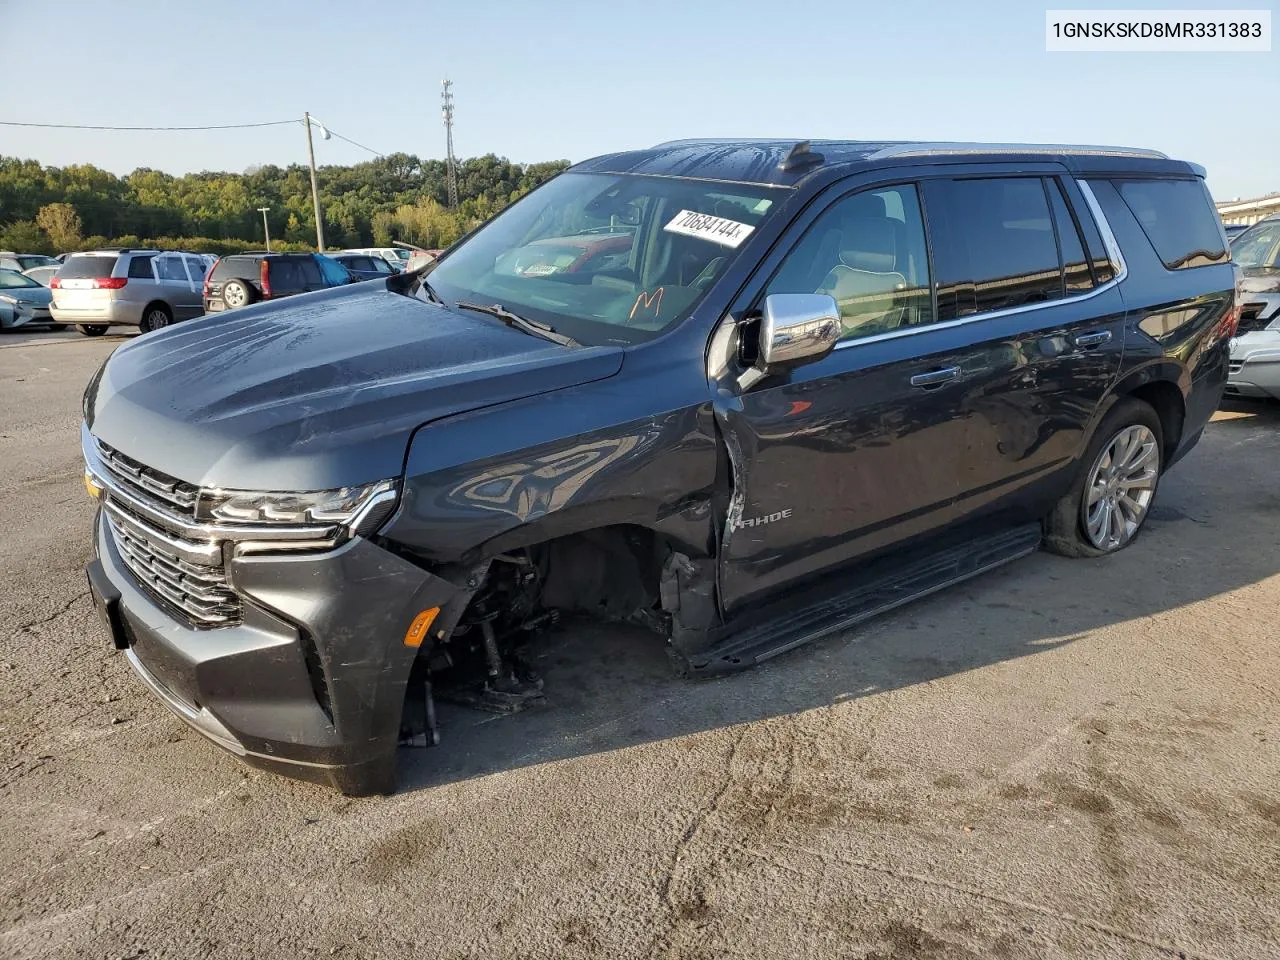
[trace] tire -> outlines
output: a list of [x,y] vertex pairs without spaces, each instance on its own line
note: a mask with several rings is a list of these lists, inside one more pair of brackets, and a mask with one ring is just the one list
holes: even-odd
[[141,332],[146,333],[166,327],[172,324],[172,314],[168,307],[161,303],[154,303],[148,305],[145,309],[139,325]]
[[1045,520],[1045,549],[1066,557],[1097,557],[1113,553],[1130,545],[1140,532],[1150,512],[1164,465],[1164,442],[1161,422],[1155,410],[1143,401],[1130,397],[1118,401],[1101,421],[1081,462],[1079,475]]
[[257,299],[256,291],[249,285],[240,280],[232,279],[223,284],[221,295],[227,309],[233,309],[251,304]]
[[61,332],[66,330],[68,325],[61,323],[48,324],[47,329],[52,332]]
[[85,336],[94,337],[103,335],[107,332],[108,326],[104,324],[87,325],[83,324],[77,324],[76,328],[78,332]]

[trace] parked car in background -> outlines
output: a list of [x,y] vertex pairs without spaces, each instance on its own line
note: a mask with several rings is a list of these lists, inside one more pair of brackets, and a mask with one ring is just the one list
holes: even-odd
[[1242,271],[1240,319],[1236,336],[1232,342],[1230,376],[1227,388],[1228,394],[1255,398],[1268,397],[1280,399],[1280,216],[1271,216],[1254,224],[1231,243],[1232,258]]
[[60,263],[55,262],[51,265],[33,267],[26,270],[22,271],[23,275],[28,277],[43,286],[48,287],[52,278],[61,267]]
[[[143,685],[193,728],[250,763],[362,793],[393,790],[397,742],[436,743],[433,692],[448,682],[470,702],[507,713],[544,695],[516,652],[530,633],[572,611],[646,624],[692,676],[743,669],[1043,548],[1074,558],[1115,554],[1139,538],[1166,471],[1195,446],[1222,396],[1237,311],[1237,279],[1201,166],[1124,148],[767,141],[683,141],[584,161],[516,202],[445,253],[428,274],[329,291],[319,309],[287,300],[223,319],[217,346],[175,330],[121,346],[87,384],[82,431],[87,489],[99,499],[88,582],[105,627]],[[518,269],[540,242],[581,251],[621,221],[631,254],[591,273]]]
[[329,257],[344,266],[356,280],[366,280],[395,275],[399,271],[381,257],[369,254],[342,252]]
[[0,268],[0,329],[9,329],[31,325],[47,325],[54,329],[63,329],[63,325],[54,322],[49,307],[53,292],[30,278],[15,270]]
[[403,271],[411,253],[408,249],[396,247],[375,247],[373,248],[356,248],[339,251],[344,254],[363,254],[381,257],[398,272]]
[[57,322],[75,324],[78,331],[87,336],[103,335],[112,324],[138,326],[144,333],[202,314],[201,292],[205,266],[200,255],[181,252],[140,249],[104,249],[70,254],[49,283],[53,291],[52,314]]
[[40,266],[55,265],[59,262],[54,258],[48,256],[36,254],[20,254],[9,251],[0,251],[0,269],[7,269],[22,272],[28,269]]
[[203,287],[203,304],[206,313],[215,313],[246,306],[257,302],[276,299],[350,283],[353,278],[347,269],[328,256],[309,253],[250,253],[227,256],[219,259],[207,276]]

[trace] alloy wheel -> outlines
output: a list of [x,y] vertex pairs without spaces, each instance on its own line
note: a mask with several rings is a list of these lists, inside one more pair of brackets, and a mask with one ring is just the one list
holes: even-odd
[[1110,552],[1120,549],[1136,535],[1146,516],[1155,493],[1160,467],[1160,454],[1157,441],[1152,431],[1144,424],[1132,424],[1119,431],[1104,448],[1092,467],[1085,487],[1083,507],[1083,518],[1086,535],[1093,547]]
[[154,330],[169,326],[169,316],[165,311],[158,309],[154,309],[147,314],[147,325],[149,330]]

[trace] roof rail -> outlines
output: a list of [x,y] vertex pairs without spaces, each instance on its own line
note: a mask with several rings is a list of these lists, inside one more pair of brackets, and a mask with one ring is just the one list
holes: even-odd
[[650,149],[662,149],[683,146],[692,146],[699,145],[718,144],[728,142],[725,138],[685,138],[666,141],[653,145]]
[[1064,154],[1112,156],[1168,160],[1168,155],[1151,149],[1088,145],[992,143],[988,144],[964,142],[921,142],[896,144],[880,149],[865,159],[872,160],[909,156],[970,154],[1040,154],[1055,155]]

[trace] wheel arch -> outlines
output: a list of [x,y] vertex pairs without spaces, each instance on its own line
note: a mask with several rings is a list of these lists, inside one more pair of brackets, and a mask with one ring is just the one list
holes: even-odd
[[173,307],[166,301],[161,298],[154,298],[145,304],[141,312],[139,324],[141,327],[145,322],[147,317],[155,308],[159,308],[163,310],[169,318],[170,322],[173,322],[175,315]]
[[1163,437],[1163,463],[1169,464],[1181,441],[1186,420],[1187,400],[1190,390],[1190,373],[1174,361],[1162,359],[1143,366],[1127,373],[1118,380],[1111,390],[1108,403],[1102,405],[1094,424],[1094,429],[1116,401],[1126,397],[1142,400],[1155,410],[1160,420]]

